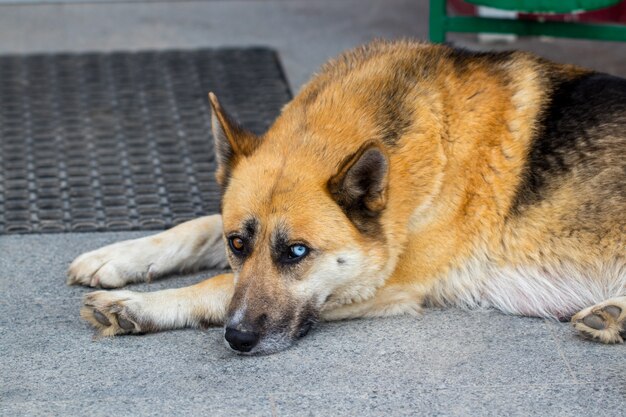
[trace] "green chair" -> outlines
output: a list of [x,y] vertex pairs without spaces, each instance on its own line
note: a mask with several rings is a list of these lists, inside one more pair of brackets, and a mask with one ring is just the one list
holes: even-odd
[[[447,0],[430,0],[430,19],[429,35],[431,42],[440,43],[446,41],[446,33],[453,32],[512,34],[523,36],[545,36],[617,41],[626,41],[626,25],[610,24],[599,24],[568,22],[536,21],[480,17],[466,16],[447,16]],[[517,11],[525,13],[568,13],[594,10],[616,5],[621,0],[466,0],[467,2],[478,5]]]

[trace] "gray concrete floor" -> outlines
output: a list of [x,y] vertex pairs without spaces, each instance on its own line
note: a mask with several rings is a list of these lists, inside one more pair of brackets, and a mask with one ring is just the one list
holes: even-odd
[[[273,356],[244,358],[229,354],[222,345],[220,329],[192,330],[93,341],[89,327],[77,318],[81,297],[88,289],[64,286],[65,268],[81,252],[142,233],[79,234],[0,237],[0,416],[33,415],[342,415],[619,416],[626,411],[626,352],[623,346],[604,346],[580,340],[568,325],[489,312],[466,312],[454,309],[426,311],[422,318],[404,317],[323,324],[293,348]],[[342,50],[377,37],[426,39],[428,2],[415,0],[251,0],[210,1],[91,3],[0,5],[0,53],[10,53],[261,45],[277,48],[293,87],[297,89],[322,62]],[[533,39],[506,46],[534,51],[554,60],[579,64],[626,77],[626,44]],[[187,285],[207,274],[168,279],[133,288],[147,290]],[[463,46],[480,47],[470,35],[456,35],[451,38]]]
[[[298,415],[551,416],[623,416],[626,399],[626,367],[624,346],[604,346],[579,339],[569,325],[536,319],[505,316],[495,312],[469,312],[453,309],[428,309],[421,318],[403,317],[322,324],[289,350],[265,357],[239,357],[224,349],[221,329],[175,331],[149,335],[93,340],[90,327],[77,318],[81,297],[89,289],[63,285],[68,262],[79,253],[119,240],[146,234],[129,232],[66,235],[14,236],[1,238],[0,279],[0,384],[0,415],[123,416],[156,415]],[[212,272],[133,286],[142,291],[189,285]]]

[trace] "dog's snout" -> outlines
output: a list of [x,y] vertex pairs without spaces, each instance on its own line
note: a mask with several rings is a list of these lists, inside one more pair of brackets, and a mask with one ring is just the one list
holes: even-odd
[[231,327],[227,327],[225,333],[225,338],[227,342],[228,342],[232,349],[242,352],[249,352],[258,342],[260,337],[259,333],[246,331],[240,331]]

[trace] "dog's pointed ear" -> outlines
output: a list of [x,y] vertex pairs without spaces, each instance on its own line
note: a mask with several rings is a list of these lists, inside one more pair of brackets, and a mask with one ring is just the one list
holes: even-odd
[[232,171],[241,158],[251,155],[261,142],[260,138],[254,134],[242,128],[223,108],[220,104],[216,96],[212,92],[208,94],[212,109],[212,131],[214,136],[216,160],[217,164],[216,177],[218,183],[225,189]]
[[366,226],[367,221],[378,216],[386,206],[387,200],[387,190],[389,171],[389,164],[387,154],[381,145],[374,141],[363,144],[358,151],[343,161],[337,172],[328,182],[328,189],[335,200],[353,222],[361,229]]

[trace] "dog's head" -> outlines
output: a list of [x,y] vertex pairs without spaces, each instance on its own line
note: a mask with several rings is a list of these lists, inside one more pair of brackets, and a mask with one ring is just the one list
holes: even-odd
[[294,141],[292,135],[297,134],[291,122],[279,119],[265,136],[259,137],[239,127],[222,108],[214,96],[210,95],[213,112],[213,131],[216,145],[217,179],[223,189],[222,214],[228,255],[235,277],[235,291],[225,319],[225,338],[231,348],[239,352],[251,354],[274,352],[285,348],[304,335],[330,305],[370,296],[371,288],[375,288],[389,257],[381,217],[387,203],[389,162],[384,148],[375,142],[366,143],[356,150],[348,148],[340,159],[302,137]]

